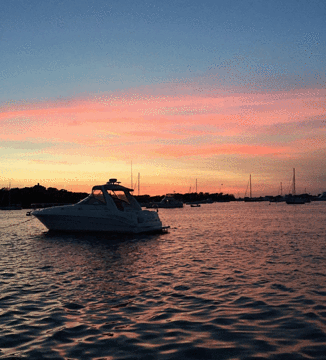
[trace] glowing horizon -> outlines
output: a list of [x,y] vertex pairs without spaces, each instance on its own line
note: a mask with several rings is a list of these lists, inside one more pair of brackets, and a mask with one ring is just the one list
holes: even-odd
[[[224,191],[235,190],[242,191],[249,174],[256,171],[246,163],[263,162],[275,167],[277,162],[289,163],[288,174],[296,160],[312,152],[325,151],[325,123],[319,119],[325,113],[324,100],[326,90],[301,89],[297,93],[281,92],[270,94],[247,94],[225,95],[214,98],[208,93],[199,97],[189,96],[117,97],[112,94],[79,99],[35,102],[31,105],[18,104],[2,105],[0,117],[2,130],[0,137],[2,149],[7,149],[8,161],[0,161],[10,169],[10,158],[15,157],[15,166],[26,170],[10,177],[2,171],[1,183],[5,186],[9,179],[21,185],[33,182],[84,189],[98,180],[105,181],[110,177],[116,177],[128,184],[130,161],[134,162],[134,171],[142,175],[142,189],[148,191],[150,196],[188,189],[197,177],[202,180],[203,192],[218,192],[220,182]],[[272,190],[282,179],[274,178],[270,172],[258,176],[268,183],[258,189],[259,193]],[[219,164],[214,171],[209,165],[203,166],[205,162]],[[53,171],[57,174],[54,178],[48,175]],[[233,161],[237,163],[238,169],[232,167]],[[170,184],[168,173],[175,184]],[[203,163],[195,169],[201,158]],[[219,165],[220,158],[224,162],[224,166]],[[114,171],[110,170],[113,164]]]

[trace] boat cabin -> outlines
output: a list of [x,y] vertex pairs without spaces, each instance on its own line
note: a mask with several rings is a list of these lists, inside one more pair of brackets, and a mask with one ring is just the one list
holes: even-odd
[[111,180],[104,185],[97,185],[92,188],[92,193],[88,197],[78,203],[81,205],[91,205],[106,206],[110,208],[114,208],[120,211],[137,211],[141,210],[141,207],[137,201],[130,193],[134,189],[130,189],[123,186],[119,185],[120,183],[115,179],[109,179]]

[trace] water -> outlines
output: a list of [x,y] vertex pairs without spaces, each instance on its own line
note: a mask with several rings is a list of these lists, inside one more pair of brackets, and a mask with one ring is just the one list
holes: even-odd
[[200,208],[160,209],[159,214],[165,225],[172,226],[168,234],[125,237],[89,234],[49,234],[37,219],[25,217],[26,211],[0,211],[0,324],[0,358],[57,359],[326,359],[326,223],[326,202],[301,205],[271,204],[265,203],[220,203],[202,205]]

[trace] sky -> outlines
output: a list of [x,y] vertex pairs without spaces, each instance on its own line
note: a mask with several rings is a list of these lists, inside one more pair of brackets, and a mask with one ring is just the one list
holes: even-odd
[[187,193],[196,191],[213,193],[220,192],[242,196],[246,195],[251,174],[253,196],[276,195],[290,192],[293,167],[296,172],[296,191],[318,194],[326,190],[326,2],[317,0],[260,1],[226,0],[181,1],[77,0],[54,1],[30,0],[0,0],[0,188],[33,186],[38,183],[46,187],[89,192],[93,186],[107,182],[111,178],[116,178],[124,185],[135,188],[135,194],[161,195],[172,192]]

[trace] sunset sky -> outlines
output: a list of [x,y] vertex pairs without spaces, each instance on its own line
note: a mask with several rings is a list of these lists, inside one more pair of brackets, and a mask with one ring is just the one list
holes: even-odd
[[174,191],[184,193],[195,190],[196,178],[198,192],[222,192],[244,197],[251,173],[253,196],[278,194],[282,182],[283,194],[290,191],[292,168],[296,169],[296,192],[320,193],[326,190],[326,6],[325,0],[261,1],[226,0],[180,1],[69,0],[63,1],[11,0],[1,2],[0,29],[0,188],[33,186],[38,183],[46,187],[89,192],[94,185],[103,183],[114,177],[130,188],[132,182],[137,194],[139,172],[141,194],[160,195]]

